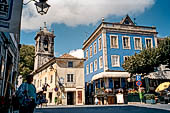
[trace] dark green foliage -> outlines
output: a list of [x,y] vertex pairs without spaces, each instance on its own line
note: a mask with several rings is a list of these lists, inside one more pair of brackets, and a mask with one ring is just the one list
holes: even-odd
[[158,48],[159,46],[159,52],[161,56],[161,58],[162,64],[166,64],[169,69],[170,67],[170,37],[166,37],[168,38],[165,38],[165,40],[162,40],[159,45]]
[[22,45],[20,49],[20,58],[19,67],[19,71],[20,75],[22,75],[25,79],[25,76],[33,71],[34,67],[34,61],[35,49],[33,45]]

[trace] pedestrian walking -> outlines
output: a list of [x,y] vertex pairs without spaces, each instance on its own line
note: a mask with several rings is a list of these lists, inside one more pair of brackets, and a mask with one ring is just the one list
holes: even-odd
[[34,85],[32,84],[33,80],[33,75],[27,75],[26,78],[26,82],[22,83],[18,89],[17,91],[17,95],[19,99],[19,103],[20,105],[19,109],[19,113],[33,113],[36,106],[36,95],[37,97],[36,93],[36,89]]
[[95,104],[98,105],[98,98],[96,96],[95,100]]

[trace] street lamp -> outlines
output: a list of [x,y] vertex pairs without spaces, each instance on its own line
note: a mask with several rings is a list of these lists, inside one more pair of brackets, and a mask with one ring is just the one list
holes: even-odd
[[45,2],[48,0],[39,0],[39,2],[35,2],[36,8],[38,13],[42,14],[40,15],[46,14],[50,6],[51,5],[49,5]]
[[39,2],[38,2],[35,0],[31,0],[24,4],[25,5],[26,5],[32,1],[36,2],[35,3],[36,8],[38,13],[42,15],[46,14],[50,6],[50,5],[46,3],[48,1],[46,0],[39,0]]

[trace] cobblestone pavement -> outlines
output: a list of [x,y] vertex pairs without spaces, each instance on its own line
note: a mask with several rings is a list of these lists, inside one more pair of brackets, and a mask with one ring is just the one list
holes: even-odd
[[134,105],[120,105],[104,106],[51,106],[44,108],[37,108],[35,111],[35,113],[170,113],[170,105],[168,104],[159,104],[153,105],[141,104],[138,104]]

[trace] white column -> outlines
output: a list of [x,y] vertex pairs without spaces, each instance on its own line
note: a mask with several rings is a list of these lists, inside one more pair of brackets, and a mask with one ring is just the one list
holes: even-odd
[[104,69],[104,73],[108,68],[107,55],[107,47],[106,34],[106,30],[104,28],[102,31],[102,41],[103,53],[103,57]]

